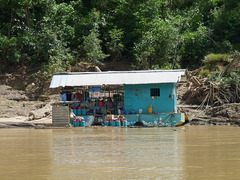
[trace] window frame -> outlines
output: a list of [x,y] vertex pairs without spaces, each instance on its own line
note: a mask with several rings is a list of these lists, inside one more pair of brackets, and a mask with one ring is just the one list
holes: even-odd
[[160,88],[150,88],[150,96],[152,97],[156,96],[154,97],[160,97]]

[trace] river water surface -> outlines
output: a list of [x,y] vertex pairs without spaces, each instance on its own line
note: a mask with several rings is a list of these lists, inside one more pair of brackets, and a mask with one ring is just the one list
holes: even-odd
[[89,128],[49,129],[0,129],[0,175],[1,179],[239,179],[240,175],[240,128],[228,126],[192,126],[180,128],[113,128],[109,127]]

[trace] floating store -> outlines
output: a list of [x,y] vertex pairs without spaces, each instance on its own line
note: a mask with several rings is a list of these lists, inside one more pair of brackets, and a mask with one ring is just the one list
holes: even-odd
[[132,126],[136,125],[145,126],[176,126],[184,123],[185,119],[184,113],[177,113],[177,83],[181,81],[181,76],[185,75],[185,70],[159,70],[137,71],[118,71],[96,72],[75,72],[54,74],[51,83],[50,88],[58,88],[60,92],[59,101],[52,103],[53,107],[53,126],[68,126],[70,123],[75,126],[81,126],[81,124],[88,126],[97,125],[105,125],[120,126],[119,119],[120,118],[122,125]]

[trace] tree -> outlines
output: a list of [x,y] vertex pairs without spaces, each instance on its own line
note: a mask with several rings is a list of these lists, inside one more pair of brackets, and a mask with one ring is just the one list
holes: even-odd
[[109,30],[109,41],[107,41],[106,45],[110,53],[111,60],[114,61],[121,61],[122,55],[123,50],[124,46],[122,43],[123,31],[121,29],[117,29],[116,25],[112,30]]
[[97,12],[94,8],[91,13],[95,18],[95,22],[93,23],[93,27],[90,31],[90,34],[87,36],[83,36],[84,41],[83,42],[83,47],[85,51],[85,60],[88,62],[94,63],[98,65],[103,65],[103,64],[102,60],[106,58],[109,55],[104,54],[101,47],[101,42],[102,42],[99,38],[99,25],[101,21],[100,19],[99,12]]

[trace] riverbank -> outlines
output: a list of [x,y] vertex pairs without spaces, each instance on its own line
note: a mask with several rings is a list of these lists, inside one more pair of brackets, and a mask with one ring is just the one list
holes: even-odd
[[[184,126],[196,126],[201,125],[199,126],[205,125],[210,126],[208,125],[225,126],[240,126],[240,114],[239,112],[240,104],[231,104],[227,105],[227,104],[217,108],[218,109],[222,109],[222,111],[216,111],[216,107],[207,109],[203,111],[198,109],[197,110],[198,106],[194,105],[181,105],[180,103],[179,108],[180,109],[185,111],[190,121],[185,123]],[[51,127],[52,125],[52,116],[50,115],[45,117],[41,117],[38,119],[32,119],[31,120],[32,116],[21,116],[5,117],[1,117],[0,120],[0,128],[40,128]],[[235,109],[235,114],[233,110],[233,108],[238,108],[238,110]],[[209,112],[212,112],[215,111],[215,113],[209,114]],[[220,112],[222,112],[221,116]]]
[[[53,93],[46,95],[42,95],[37,98],[32,93],[31,89],[34,88],[29,86],[24,90],[17,90],[8,85],[0,85],[0,128],[25,127],[48,126],[52,126],[52,109],[49,102],[55,102],[58,98],[58,94]],[[194,89],[191,90],[191,82],[186,82],[178,84],[178,111],[186,114],[186,119],[190,121],[184,125],[233,125],[240,126],[240,103],[226,103],[219,105],[213,105],[195,104],[194,101],[189,101],[189,96],[186,97],[189,91],[189,88],[192,92]]]
[[11,86],[5,85],[0,85],[0,128],[24,127],[33,127],[41,125],[47,126],[51,126],[52,122],[51,112],[51,108],[49,102],[52,99],[50,98],[54,99],[56,97],[53,95],[48,98],[47,97],[47,101],[43,100],[36,100],[29,98],[28,93],[27,95],[26,91],[13,89]]
[[22,116],[16,116],[18,117],[1,118],[0,119],[0,128],[33,128],[40,128],[51,127],[52,125],[52,119],[47,117],[48,118],[42,118],[38,120],[30,121],[29,122],[28,117]]
[[[29,99],[25,91],[20,91],[12,89],[10,86],[4,85],[0,85],[0,128],[7,128],[26,127],[31,128],[44,126],[48,127],[52,125],[52,111],[50,103],[57,99],[57,94],[49,96],[44,100],[33,100]],[[193,104],[186,104],[186,101],[184,101],[184,94],[187,92],[188,84],[184,83],[179,86],[178,91],[178,111],[186,113],[189,120],[190,121],[184,125],[233,125],[240,126],[240,104],[238,103],[225,104],[218,106],[201,106]]]

